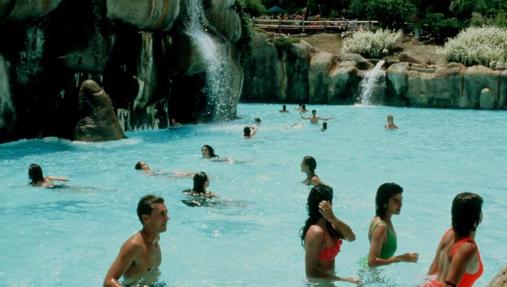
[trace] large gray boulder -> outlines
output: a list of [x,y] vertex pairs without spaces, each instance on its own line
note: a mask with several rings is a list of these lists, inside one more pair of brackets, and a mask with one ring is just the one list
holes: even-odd
[[[6,21],[22,21],[27,19],[36,18],[40,18],[46,15],[50,12],[57,8],[61,1],[62,0],[16,0],[10,12],[6,17]],[[2,9],[5,14],[5,10],[9,10],[10,5],[12,5],[11,1],[0,0],[0,20],[1,18]]]
[[236,0],[211,0],[211,5],[207,11],[209,16],[209,20],[218,33],[225,37],[228,41],[232,43],[236,43],[240,39],[242,31],[241,28],[241,22],[239,16],[234,7]]
[[125,138],[124,134],[119,123],[113,108],[111,100],[104,90],[93,80],[86,80],[81,85],[79,92],[79,112],[80,116],[75,128],[74,140],[91,142],[102,141],[116,140]]
[[489,283],[487,286],[488,287],[506,287],[507,285],[507,266],[504,266],[498,273]]
[[[411,67],[408,72],[407,85],[407,90],[405,96],[410,106],[425,107],[432,107],[449,108],[456,107],[457,98],[462,94],[462,71],[465,67],[460,64],[451,64],[444,66],[439,66],[436,68],[428,68],[421,66]],[[467,106],[459,106],[462,107],[469,107]]]
[[4,16],[8,15],[12,10],[14,8],[15,2],[14,0],[0,0],[0,22],[4,17]]
[[350,104],[354,103],[359,91],[358,86],[361,79],[359,75],[359,70],[353,62],[348,61],[346,62],[342,62],[337,65],[331,70],[330,75],[332,79],[333,84],[330,91],[328,99],[328,103],[333,104]]
[[319,51],[311,55],[309,74],[308,78],[309,82],[309,103],[317,103],[326,104],[335,94],[335,84],[333,79],[330,74],[339,60],[338,56],[327,52]]
[[499,108],[503,109],[507,109],[507,70],[505,70],[501,73],[500,78],[500,83],[499,102]]
[[496,103],[498,102],[499,96],[500,72],[492,70],[484,66],[479,65],[466,68],[463,74],[463,81],[464,85],[463,96],[460,100],[460,107],[474,108],[482,106],[480,104],[481,91],[485,88],[490,90],[489,98],[493,103],[492,108],[496,107]]
[[9,83],[9,64],[5,61],[3,56],[0,53],[0,142],[11,132],[14,126],[16,119],[16,114],[14,106],[12,100],[10,88]]
[[244,65],[244,73],[245,73],[242,97],[247,101],[253,101],[270,102],[279,101],[285,98],[286,82],[284,68],[284,64],[279,57],[278,51],[275,45],[268,41],[266,34],[262,33],[255,33],[252,40],[252,52],[245,56]]
[[128,0],[107,0],[107,16],[109,19],[131,24],[142,30],[158,30],[167,31],[171,29],[175,21],[178,17],[180,13],[180,0],[138,0],[134,1]]

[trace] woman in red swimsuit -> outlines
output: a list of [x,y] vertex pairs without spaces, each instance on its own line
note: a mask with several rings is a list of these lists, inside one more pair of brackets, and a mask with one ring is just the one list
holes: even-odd
[[312,188],[308,197],[307,204],[307,208],[309,217],[301,231],[301,239],[305,249],[305,262],[306,276],[310,279],[320,278],[335,281],[345,281],[357,284],[361,282],[355,278],[343,278],[339,277],[334,274],[334,259],[339,252],[343,239],[350,241],[355,241],[355,235],[350,227],[334,215],[332,209],[332,203],[333,191],[331,187],[321,184]]
[[452,228],[446,231],[441,240],[437,249],[436,254],[427,275],[434,275],[434,279],[425,283],[424,287],[471,287],[474,283],[483,273],[483,265],[480,256],[477,244],[474,240],[476,230],[482,218],[482,207],[483,199],[478,195],[474,193],[460,193],[454,199],[452,205]]

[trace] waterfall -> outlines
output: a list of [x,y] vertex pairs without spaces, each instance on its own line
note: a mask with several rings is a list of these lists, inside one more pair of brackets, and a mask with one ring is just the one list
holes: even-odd
[[207,94],[208,104],[207,113],[216,121],[230,120],[234,118],[235,104],[235,94],[231,84],[232,83],[230,62],[224,49],[219,46],[214,39],[204,28],[206,21],[202,0],[187,0],[187,6],[185,28],[185,32],[191,39],[196,46],[204,62],[205,66],[206,86],[205,90]]
[[363,78],[360,83],[360,105],[371,105],[372,103],[371,98],[375,87],[379,79],[385,75],[385,71],[382,68],[385,62],[384,60],[380,60],[375,66],[372,70],[368,71]]

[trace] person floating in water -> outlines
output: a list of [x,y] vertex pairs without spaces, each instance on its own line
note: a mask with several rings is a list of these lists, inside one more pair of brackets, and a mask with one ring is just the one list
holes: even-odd
[[209,187],[209,182],[210,182],[209,178],[205,172],[199,172],[194,175],[193,180],[193,188],[182,191],[191,198],[181,201],[185,204],[192,207],[197,206],[210,206],[216,204],[216,194],[210,191],[207,191],[206,188]]
[[333,119],[335,117],[331,117],[327,118],[316,116],[317,112],[316,110],[312,110],[312,116],[308,117],[306,117],[301,114],[300,115],[302,119],[306,119],[310,120],[310,123],[314,124],[318,124],[319,122],[319,120],[321,120],[325,121]]
[[233,160],[230,159],[226,157],[221,157],[215,154],[214,148],[209,145],[206,144],[201,147],[201,152],[203,159],[208,159],[212,161],[223,162],[229,162],[233,163]]
[[257,130],[255,127],[247,126],[245,126],[243,130],[244,134],[244,138],[248,139],[253,137],[255,134]]
[[[159,243],[160,237],[160,233],[165,232],[167,228],[167,224],[169,220],[168,211],[163,198],[153,195],[147,195],[142,197],[137,206],[137,214],[139,219],[142,224],[142,229],[130,237],[122,246],[116,258],[110,267],[105,277],[103,284],[104,287],[121,286],[150,286],[157,283],[160,273],[158,269],[161,263],[161,252]],[[119,281],[122,276],[123,283]]]
[[477,243],[474,240],[477,228],[482,219],[482,210],[483,198],[477,194],[465,192],[457,195],[454,199],[452,203],[451,213],[452,217],[452,227],[445,232],[440,241],[434,258],[428,272],[433,278],[424,285],[424,287],[471,287],[474,283],[483,273],[483,266]]
[[306,105],[301,103],[302,104],[299,104],[296,110],[300,112],[301,113],[305,113],[309,110],[306,109]]
[[171,118],[170,121],[170,128],[177,128],[182,126],[181,123],[177,122],[175,118]]
[[42,168],[37,164],[34,163],[29,166],[28,172],[28,176],[30,180],[30,185],[38,187],[52,188],[57,187],[63,185],[55,185],[54,182],[55,181],[67,182],[69,180],[67,178],[63,177],[48,176],[44,177],[43,174]]
[[317,164],[315,158],[311,156],[305,156],[302,161],[300,165],[301,171],[305,173],[307,177],[306,178],[303,182],[303,184],[316,186],[317,185],[322,184],[320,178],[316,175],[315,170],[317,166]]
[[254,119],[254,123],[258,126],[262,125],[261,124],[261,118],[257,117]]
[[368,266],[372,267],[400,262],[417,262],[418,254],[412,252],[394,256],[397,248],[397,239],[394,227],[391,220],[392,215],[399,215],[402,207],[402,187],[395,183],[385,183],[380,185],[377,191],[375,200],[376,210],[376,215],[373,219],[370,224],[368,236],[370,241],[370,247],[368,257]]
[[323,122],[322,124],[321,131],[323,132],[327,130],[328,124],[327,122]]
[[398,129],[398,127],[395,123],[394,125],[394,119],[393,115],[389,114],[388,116],[387,114],[387,122],[384,127],[386,129]]
[[281,113],[289,113],[289,112],[286,108],[286,107],[285,103],[282,107],[282,110],[278,111]]
[[351,228],[344,222],[336,217],[333,212],[332,207],[333,191],[331,187],[323,185],[319,185],[312,188],[309,194],[307,201],[308,218],[300,232],[301,240],[305,250],[305,269],[307,278],[311,281],[316,281],[316,279],[325,279],[335,281],[344,281],[352,283],[359,284],[360,280],[356,278],[343,278],[336,275],[334,270],[335,264],[335,258],[340,251],[342,244],[342,240],[355,241],[355,235]]
[[143,171],[145,175],[152,176],[167,176],[173,178],[181,178],[190,177],[194,176],[195,172],[181,171],[166,172],[164,171],[153,171],[150,167],[149,165],[142,161],[140,161],[135,164],[135,169]]

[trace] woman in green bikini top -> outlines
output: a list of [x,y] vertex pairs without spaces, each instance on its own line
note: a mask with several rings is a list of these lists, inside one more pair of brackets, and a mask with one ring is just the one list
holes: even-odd
[[397,245],[397,237],[391,220],[392,214],[400,214],[402,203],[402,187],[395,183],[384,183],[378,188],[375,200],[376,204],[376,215],[371,222],[368,235],[370,242],[370,248],[368,256],[368,265],[372,267],[399,262],[416,262],[418,257],[418,253],[407,253],[395,256]]

